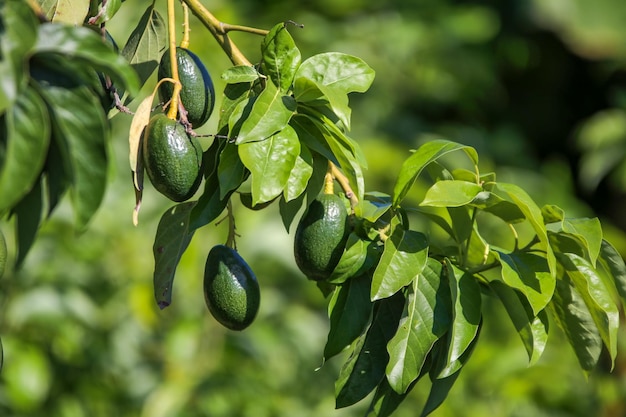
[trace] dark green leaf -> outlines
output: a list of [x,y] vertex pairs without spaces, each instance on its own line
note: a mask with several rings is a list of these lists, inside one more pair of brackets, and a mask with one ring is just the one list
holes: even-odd
[[328,134],[320,123],[316,123],[309,116],[297,114],[290,120],[290,125],[296,130],[299,140],[304,144],[312,151],[322,156],[336,165],[341,165],[325,140],[325,134]]
[[372,266],[379,255],[376,242],[372,242],[363,240],[355,233],[351,233],[346,242],[345,249],[337,265],[328,279],[328,282],[335,284],[340,284],[363,271]]
[[[296,103],[292,96],[286,95],[277,88],[271,81],[267,80],[265,88],[255,99],[252,105],[250,112],[244,120],[236,119],[231,118],[229,122],[231,136],[236,136],[236,143],[240,145],[248,142],[261,141],[266,139],[285,128],[296,109]],[[237,106],[247,106],[246,102],[242,102]],[[240,122],[240,127],[238,130],[234,127]],[[236,111],[232,113],[235,115]]]
[[474,164],[478,164],[478,157],[474,148],[445,140],[432,140],[419,147],[412,156],[406,159],[402,166],[394,187],[393,200],[393,206],[398,207],[421,172],[430,163],[451,152],[459,150],[464,150],[470,158]]
[[604,269],[612,276],[614,284],[623,302],[626,302],[626,266],[623,259],[617,250],[607,241],[603,239],[601,246],[599,260]]
[[324,351],[324,359],[326,360],[334,356],[339,353],[361,335],[370,321],[373,305],[370,301],[369,294],[370,279],[366,274],[356,277],[335,288],[329,304],[330,329]]
[[555,205],[544,205],[541,209],[543,218],[545,224],[554,223],[559,223],[563,221],[564,217],[564,210],[559,207]]
[[383,379],[385,375],[385,369],[388,359],[388,354],[386,350],[386,345],[395,332],[404,306],[404,297],[399,293],[394,296],[380,301],[376,303],[373,320],[366,333],[361,336],[355,343],[351,356],[343,365],[335,385],[336,403],[337,408],[347,407],[359,401],[369,394]]
[[540,311],[535,315],[526,297],[512,288],[500,281],[495,280],[490,282],[490,286],[500,299],[515,327],[525,347],[529,357],[529,365],[535,364],[541,356],[547,343],[549,331],[549,321],[545,310]]
[[14,210],[16,219],[17,253],[16,257],[15,268],[19,268],[22,264],[27,254],[31,248],[34,242],[41,222],[43,206],[41,182],[39,180],[29,192],[17,205]]
[[219,189],[220,191],[219,198],[223,200],[241,185],[247,176],[246,168],[241,160],[239,156],[239,148],[235,145],[230,143],[226,143],[221,152],[219,160],[217,171],[219,182]]
[[286,23],[279,23],[273,27],[265,37],[261,45],[262,56],[261,61],[261,67],[264,74],[268,76],[281,91],[286,92],[291,88],[294,76],[301,62],[301,54],[289,32],[286,27]]
[[239,104],[250,97],[252,92],[251,88],[252,84],[249,82],[240,82],[242,83],[227,84],[224,89],[220,111],[220,115],[218,125],[218,131],[224,134],[228,133],[227,129],[230,117]]
[[129,37],[121,53],[121,54],[134,69],[139,78],[139,84],[143,85],[158,66],[162,54],[165,50],[167,45],[166,33],[167,35],[166,23],[156,9],[153,3],[147,7],[138,24]]
[[[393,413],[406,397],[415,385],[414,383],[408,388],[407,392],[403,394],[399,394],[392,389],[385,377],[378,386],[375,392],[366,415],[368,417],[388,417]],[[426,368],[429,365],[425,365]]]
[[371,292],[371,299],[375,300],[389,297],[418,277],[426,265],[428,257],[428,241],[425,235],[419,232],[408,230],[404,230],[401,226],[397,226],[394,230],[389,238],[385,241],[383,254],[378,265],[375,270],[372,283]]
[[155,299],[159,308],[163,309],[171,304],[173,285],[176,269],[181,257],[188,246],[193,236],[193,231],[189,226],[189,216],[196,202],[187,202],[173,206],[164,213],[161,218],[158,225],[153,247],[153,253],[155,261],[155,266],[153,279],[154,285]]
[[544,257],[534,253],[522,252],[505,253],[498,251],[494,251],[501,264],[501,272],[502,280],[509,286],[520,291],[527,300],[533,312],[533,316],[538,314],[549,302],[553,295],[556,284],[556,280],[549,271],[547,261]]
[[483,190],[481,186],[475,183],[455,180],[450,180],[446,181],[439,181],[435,183],[428,189],[424,198],[420,205],[423,206],[446,207],[456,207],[466,205],[472,202],[476,197]]
[[571,280],[584,302],[596,325],[600,335],[604,343],[608,350],[611,360],[614,361],[617,353],[617,332],[619,328],[619,313],[618,308],[611,296],[611,292],[606,286],[604,282],[594,268],[592,264],[585,259],[574,254],[557,254],[560,263]]
[[51,132],[49,116],[45,103],[37,92],[32,88],[28,88],[22,91],[14,105],[6,114],[5,119],[7,132],[6,143],[6,150],[4,162],[0,166],[0,214],[10,208],[29,192],[39,177],[47,155]]
[[40,26],[35,52],[39,54],[51,53],[61,55],[67,60],[77,60],[94,69],[110,76],[116,85],[125,87],[132,94],[138,92],[140,86],[136,75],[125,59],[119,55],[103,42],[101,38],[93,31],[83,27],[75,27],[53,23]]
[[[302,63],[295,75],[294,88],[294,93],[297,101],[309,101],[324,98],[328,101],[334,112],[349,131],[350,128],[350,109],[348,105],[348,94],[352,92],[366,92],[373,81],[375,74],[374,70],[359,58],[341,53],[332,52],[315,55],[309,58]],[[311,95],[311,80],[321,93],[322,97]]]
[[413,280],[412,289],[408,296],[405,310],[399,324],[398,330],[387,346],[390,358],[386,370],[387,379],[391,387],[399,394],[405,393],[413,382],[417,379],[421,372],[427,357],[435,342],[446,333],[451,323],[451,307],[450,288],[442,268],[442,264],[429,257],[428,263],[417,279]]
[[566,274],[557,280],[556,290],[550,305],[554,313],[557,322],[564,332],[577,357],[580,364],[584,370],[589,371],[594,368],[598,361],[602,350],[602,339],[594,320],[585,303],[584,299],[574,286],[569,276]]
[[49,217],[57,206],[65,192],[67,191],[71,184],[71,168],[66,164],[63,156],[66,145],[64,138],[58,136],[58,130],[53,133],[52,140],[50,144],[43,173],[45,174],[45,192],[47,199],[47,217]]
[[313,173],[313,156],[306,146],[300,146],[300,152],[291,171],[286,185],[284,191],[284,195],[285,201],[290,201],[296,198],[306,191],[309,180]]
[[454,373],[443,378],[438,378],[433,380],[432,383],[428,398],[420,415],[420,417],[426,417],[439,407],[443,403],[457,379],[461,370],[459,369]]
[[25,61],[36,41],[38,22],[27,2],[23,1],[5,1],[0,6],[0,75],[0,115],[17,99],[20,90],[26,85],[27,76]]
[[242,162],[251,174],[253,205],[269,201],[280,195],[285,188],[300,152],[300,144],[296,132],[291,126],[287,125],[277,133],[262,141],[246,142],[239,145],[239,155]]

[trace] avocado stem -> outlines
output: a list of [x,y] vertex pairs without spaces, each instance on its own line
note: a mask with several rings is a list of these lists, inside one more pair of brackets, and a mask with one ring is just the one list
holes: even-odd
[[190,32],[189,19],[189,9],[186,3],[181,3],[182,8],[183,12],[183,37],[180,44],[180,48],[188,49],[189,45]]
[[348,178],[343,174],[335,164],[329,161],[329,171],[331,174],[333,179],[337,181],[341,187],[344,192],[346,197],[350,200],[351,208],[353,212],[356,206],[357,206],[359,201],[358,198],[350,186]]
[[178,113],[178,108],[179,94],[181,90],[181,85],[178,72],[178,66],[176,50],[176,40],[175,7],[175,0],[168,0],[167,8],[168,20],[169,49],[170,59],[170,64],[172,77],[175,81],[172,95],[167,115],[169,119],[175,120]]
[[328,166],[326,174],[325,173],[323,192],[325,194],[334,194],[334,178],[332,170],[332,166],[335,165],[330,161],[328,161]]
[[226,246],[231,248],[237,251],[236,242],[236,238],[238,235],[236,232],[235,218],[233,212],[232,203],[230,198],[227,203],[227,209],[228,229],[228,233],[227,240],[225,244]]

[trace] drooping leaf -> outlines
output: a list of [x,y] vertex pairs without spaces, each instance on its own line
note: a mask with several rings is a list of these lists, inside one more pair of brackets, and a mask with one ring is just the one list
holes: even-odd
[[154,97],[154,92],[145,98],[138,106],[132,119],[129,131],[129,160],[131,171],[133,174],[133,180],[136,191],[141,191],[143,188],[139,180],[141,175],[139,172],[141,165],[140,144],[145,128],[148,124],[150,119],[152,105]]
[[594,268],[592,264],[585,259],[574,254],[566,253],[568,254],[558,254],[558,259],[574,286],[582,298],[597,327],[599,333],[604,343],[608,350],[611,360],[614,361],[617,353],[617,332],[619,328],[619,313],[618,308],[611,296],[610,290],[606,287],[604,282]]
[[261,48],[262,55],[261,60],[261,67],[264,74],[268,76],[277,87],[283,92],[290,90],[294,76],[301,62],[301,54],[289,32],[285,23],[279,23],[272,28],[262,41]]
[[362,335],[354,344],[352,353],[342,367],[335,385],[336,403],[336,408],[347,407],[359,401],[369,394],[383,379],[385,375],[385,369],[388,359],[388,354],[386,350],[386,345],[395,332],[404,306],[404,298],[400,293],[394,296],[380,301],[376,303],[372,322],[366,333]]
[[153,275],[155,299],[158,306],[163,309],[171,304],[173,285],[176,269],[181,257],[188,246],[193,236],[193,231],[189,227],[189,215],[196,202],[186,202],[174,206],[167,210],[162,216],[159,222],[153,246],[153,253],[155,261],[154,275]]
[[565,218],[562,222],[561,230],[566,233],[576,236],[582,241],[585,252],[594,267],[601,248],[601,244],[603,237],[602,228],[598,218]]
[[386,370],[387,379],[391,387],[399,394],[405,393],[421,373],[428,354],[437,340],[445,334],[451,323],[451,307],[450,288],[441,263],[429,257],[427,265],[416,280],[412,284],[412,290],[408,296],[405,310],[399,324],[398,330],[387,346],[390,358]]
[[410,230],[406,230],[399,226],[394,229],[394,230],[389,238],[385,241],[383,254],[374,272],[371,290],[371,299],[376,300],[388,297],[394,294],[417,278],[426,265],[428,257],[428,241],[425,235],[419,232]]
[[479,193],[483,191],[482,187],[478,184],[465,181],[449,180],[447,181],[437,181],[428,189],[424,198],[420,205],[423,206],[446,207],[456,207],[466,205],[473,201]]
[[224,135],[228,133],[228,126],[231,116],[241,102],[249,99],[252,95],[252,82],[241,82],[239,83],[227,84],[224,89],[217,130]]
[[449,347],[447,359],[447,374],[453,374],[456,370],[450,369],[450,365],[459,360],[470,346],[477,335],[482,315],[481,304],[482,306],[481,294],[479,285],[476,279],[470,274],[458,269],[455,265],[446,264],[452,304],[452,323],[449,332]]
[[125,87],[131,94],[135,94],[139,89],[139,82],[136,75],[125,59],[104,43],[100,37],[93,31],[83,27],[75,27],[52,23],[39,26],[35,54],[57,54],[68,60],[74,60],[105,74],[109,75],[116,85]]
[[598,362],[602,349],[603,341],[593,318],[586,305],[582,296],[576,289],[569,276],[565,274],[557,280],[555,293],[550,305],[558,324],[563,330],[578,359],[579,363],[584,371],[588,371],[592,370]]
[[329,302],[329,307],[330,329],[324,351],[324,359],[327,360],[339,353],[361,335],[369,322],[371,318],[371,314],[373,306],[369,298],[369,292],[370,278],[365,274],[360,276],[355,277],[341,285],[337,286]]
[[[265,140],[286,127],[296,108],[295,100],[290,96],[283,93],[268,79],[265,88],[259,95],[255,97],[249,113],[245,115],[245,119],[241,119],[233,120],[232,115],[229,124],[230,128],[229,133],[232,138],[236,137],[236,144],[240,145],[249,142],[260,141]],[[235,127],[240,122],[240,126],[237,130]],[[239,104],[246,106],[245,102]]]
[[601,244],[601,248],[599,257],[599,261],[603,268],[611,275],[614,284],[623,302],[626,302],[626,265],[623,259],[617,250],[607,241],[603,240]]
[[17,253],[16,257],[15,268],[19,268],[23,263],[25,258],[35,241],[37,233],[41,223],[43,204],[41,182],[37,181],[32,188],[15,207],[13,211],[16,218],[16,224]]
[[63,155],[64,153],[61,148],[66,148],[64,139],[59,137],[55,134],[53,134],[43,172],[46,187],[45,190],[47,201],[47,210],[46,217],[50,217],[65,193],[71,185],[71,171],[70,167],[66,165]]
[[217,169],[217,173],[219,181],[219,198],[223,200],[240,186],[247,177],[248,173],[243,163],[240,158],[239,154],[240,148],[233,144],[226,143],[221,152]]
[[339,166],[340,164],[326,141],[325,136],[328,133],[321,123],[315,123],[313,119],[307,115],[296,114],[290,121],[290,126],[292,126],[297,133],[300,141],[304,144],[312,151],[322,156],[328,160]]
[[[294,79],[294,94],[297,101],[310,101],[325,98],[329,103],[334,112],[342,122],[346,129],[350,130],[350,109],[348,105],[348,94],[352,92],[364,92],[368,90],[375,77],[375,71],[358,57],[335,52],[329,52],[312,56],[303,62],[296,73]],[[311,80],[323,95],[315,97],[310,95],[310,84]]]
[[328,282],[335,284],[340,284],[354,276],[360,271],[362,271],[368,257],[368,248],[375,243],[361,239],[357,234],[353,232],[348,237],[344,251],[337,265],[328,279]]
[[286,202],[290,201],[296,198],[306,191],[309,180],[313,173],[313,157],[307,146],[300,146],[300,153],[297,157],[294,166],[289,175],[283,194]]
[[300,144],[295,130],[288,125],[277,133],[262,141],[248,142],[243,143],[238,146],[239,155],[244,165],[251,172],[253,205],[271,200],[280,195],[285,188],[300,152]]
[[0,75],[0,115],[17,99],[20,90],[26,85],[27,73],[25,65],[25,61],[29,55],[36,41],[38,23],[36,18],[27,2],[21,1],[7,1],[0,3],[0,52]]
[[7,113],[5,119],[7,134],[4,161],[0,166],[0,214],[12,207],[29,192],[39,177],[47,155],[51,129],[48,112],[45,103],[37,92],[32,88],[28,88],[22,91],[14,105]]
[[528,301],[534,316],[546,307],[553,295],[556,284],[556,280],[549,271],[546,258],[535,253],[521,252],[506,253],[499,251],[493,252],[500,261],[501,265],[501,272],[502,280],[509,286],[520,291]]
[[402,166],[394,187],[393,198],[393,206],[398,207],[421,172],[430,163],[451,152],[459,150],[465,151],[475,165],[478,164],[478,156],[474,148],[445,140],[436,139],[428,142],[418,148],[410,157],[406,159]]
[[139,85],[143,85],[158,66],[162,54],[165,50],[167,45],[167,27],[165,22],[153,3],[147,7],[137,25],[129,37],[124,47],[121,52],[121,56],[133,67],[139,79]]
[[393,414],[393,413],[406,397],[414,385],[410,386],[406,393],[402,394],[398,394],[389,384],[389,383],[385,377],[377,387],[369,407],[366,417],[387,417]]
[[494,291],[501,301],[513,323],[514,326],[520,337],[529,356],[529,365],[534,365],[541,356],[547,343],[549,332],[549,321],[545,310],[540,311],[535,315],[529,303],[527,298],[512,288],[500,281],[495,280],[490,282],[490,286]]

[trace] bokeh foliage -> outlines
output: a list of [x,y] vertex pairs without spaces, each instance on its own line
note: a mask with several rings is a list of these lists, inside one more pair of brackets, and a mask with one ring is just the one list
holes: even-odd
[[[324,300],[296,269],[291,258],[291,238],[272,212],[255,213],[237,206],[240,250],[255,269],[263,289],[263,305],[258,319],[248,331],[237,335],[223,330],[207,315],[200,290],[202,265],[210,247],[225,240],[225,227],[210,227],[195,236],[178,269],[175,303],[160,312],[153,301],[151,244],[159,215],[169,203],[154,193],[145,201],[139,229],[131,227],[130,216],[134,195],[129,187],[124,141],[130,118],[118,114],[111,146],[116,157],[114,180],[88,232],[78,235],[72,230],[70,209],[63,205],[44,230],[21,270],[0,280],[0,327],[5,353],[5,367],[0,378],[0,416],[189,416],[362,415],[365,407],[334,411],[333,384],[340,362],[332,360],[316,372],[328,330]],[[435,133],[478,148],[482,164],[498,168],[499,178],[522,184],[540,203],[551,202],[584,216],[592,207],[604,220],[615,225],[610,239],[624,252],[622,202],[624,194],[623,154],[626,138],[622,120],[624,108],[624,36],[619,17],[626,13],[626,6],[615,0],[603,0],[587,10],[583,0],[573,1],[565,12],[561,2],[547,0],[491,2],[392,1],[378,4],[360,0],[324,2],[217,2],[212,9],[222,20],[268,28],[277,21],[293,19],[306,27],[292,32],[305,56],[331,49],[360,56],[377,71],[377,78],[367,96],[355,96],[353,136],[362,141],[370,163],[366,175],[370,189],[388,189],[408,151]],[[434,415],[555,416],[624,415],[624,332],[620,334],[620,353],[612,375],[602,369],[585,378],[575,365],[576,358],[562,340],[551,338],[545,357],[534,367],[527,370],[525,354],[499,305],[493,301],[481,345],[447,401]],[[193,25],[191,45],[217,76],[229,62],[200,25]],[[129,1],[121,5],[126,16],[109,27],[114,36],[123,41],[143,10]],[[429,391],[418,387],[396,415],[410,417]],[[245,52],[256,59],[258,40],[237,33],[233,37]],[[202,130],[212,132],[217,120]]]

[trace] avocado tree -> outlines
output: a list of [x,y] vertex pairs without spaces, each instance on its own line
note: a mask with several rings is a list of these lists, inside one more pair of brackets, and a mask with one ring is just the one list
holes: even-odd
[[[615,248],[605,240],[598,218],[571,218],[558,205],[539,206],[525,190],[514,184],[497,181],[496,172],[482,172],[476,149],[440,137],[409,151],[391,190],[368,190],[362,173],[368,164],[356,138],[351,137],[350,93],[365,93],[374,80],[374,70],[356,56],[331,51],[303,58],[291,33],[301,25],[293,21],[280,22],[268,30],[222,23],[198,0],[167,1],[167,15],[162,17],[151,0],[121,51],[105,28],[120,8],[122,0],[62,2],[7,0],[0,2],[0,40],[3,81],[0,90],[0,220],[15,223],[15,269],[22,265],[43,221],[52,216],[61,198],[70,197],[76,228],[83,231],[102,202],[107,180],[109,117],[131,117],[129,136],[130,186],[137,196],[128,218],[138,227],[146,173],[155,190],[177,203],[163,213],[153,244],[155,301],[161,310],[177,300],[173,289],[176,267],[197,230],[224,218],[229,237],[207,255],[204,288],[208,309],[227,328],[240,331],[253,324],[264,289],[238,250],[233,198],[254,211],[275,204],[287,231],[294,229],[294,256],[300,270],[328,299],[330,329],[322,357],[327,361],[347,349],[351,351],[335,382],[336,407],[347,407],[372,394],[368,415],[390,416],[422,377],[432,381],[421,415],[431,414],[445,399],[481,337],[484,297],[499,299],[510,318],[533,365],[541,357],[555,322],[566,336],[583,371],[592,372],[604,350],[613,363],[617,355],[618,305],[626,299],[626,266]],[[200,57],[189,50],[189,19],[198,19],[214,37],[233,64],[220,74],[227,87],[218,95]],[[230,39],[229,31],[243,31],[259,37],[260,61],[251,63]],[[197,128],[207,121],[213,109],[219,111],[217,127],[206,150],[199,146]],[[0,233],[0,275],[6,266],[6,245]],[[145,84],[150,93],[137,104],[133,100]],[[176,16],[183,17],[183,34],[177,41]],[[159,81],[151,84],[156,70]]]

